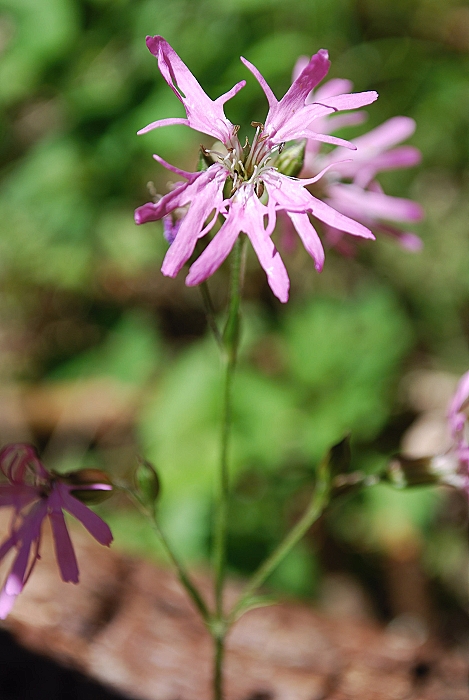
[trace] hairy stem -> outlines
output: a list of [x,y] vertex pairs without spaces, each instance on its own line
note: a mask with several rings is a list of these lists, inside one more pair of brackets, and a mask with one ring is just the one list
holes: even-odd
[[214,700],[223,700],[224,696],[223,687],[223,667],[225,647],[225,633],[214,636],[214,676],[213,680],[214,690]]
[[206,318],[210,329],[219,347],[223,348],[223,340],[215,318],[215,312],[208,284],[205,280],[199,286],[203,301]]
[[223,342],[226,350],[225,359],[225,374],[223,396],[221,442],[220,460],[215,507],[214,550],[215,589],[216,617],[220,622],[223,618],[223,591],[225,576],[227,516],[229,489],[229,476],[228,453],[231,428],[232,400],[232,390],[239,343],[239,314],[243,267],[242,262],[244,242],[238,239],[233,252],[229,310],[228,317],[223,336]]
[[229,492],[229,469],[228,456],[232,417],[232,391],[239,344],[240,303],[244,263],[245,237],[238,239],[233,250],[230,293],[228,316],[222,339],[225,351],[225,374],[223,396],[221,443],[220,459],[215,506],[214,543],[215,603],[215,626],[211,626],[215,646],[214,669],[214,696],[216,700],[223,700],[223,665],[226,624],[223,607],[223,594],[226,570],[226,545]]

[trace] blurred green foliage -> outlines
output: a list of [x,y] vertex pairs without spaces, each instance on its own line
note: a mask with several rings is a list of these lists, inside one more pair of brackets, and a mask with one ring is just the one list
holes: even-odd
[[[292,310],[285,320],[285,325],[269,336],[269,347],[278,348],[278,371],[270,375],[246,361],[262,340],[263,335],[248,331],[249,344],[244,350],[245,361],[239,367],[235,387],[232,445],[232,467],[234,476],[252,470],[265,474],[274,474],[291,463],[306,464],[312,478],[315,465],[327,448],[349,430],[359,439],[372,439],[384,425],[390,410],[389,395],[396,378],[399,363],[410,344],[410,332],[406,319],[387,294],[375,289],[371,298],[365,290],[360,298],[343,303],[330,299],[315,298]],[[164,494],[161,507],[169,522],[176,522],[181,500],[197,498],[209,513],[213,479],[219,456],[221,401],[220,365],[215,344],[202,339],[183,352],[168,370],[142,415],[141,432],[146,456],[161,469]],[[194,532],[207,539],[207,532],[198,530],[190,515],[199,518],[199,513],[189,511],[181,515],[174,538],[180,537],[179,547],[193,554],[202,549],[204,541],[194,542]],[[264,525],[252,515],[250,528],[253,533]],[[283,525],[277,521],[272,532],[272,541],[281,533]],[[379,322],[383,313],[389,319],[387,325]]]
[[[296,57],[327,47],[332,60],[331,77],[350,78],[357,90],[378,89],[381,98],[368,109],[370,128],[399,113],[414,117],[419,125],[412,142],[423,151],[423,165],[413,171],[386,173],[382,180],[388,193],[417,198],[428,211],[420,230],[425,247],[419,256],[404,252],[388,239],[364,246],[355,260],[343,260],[330,250],[321,277],[300,250],[285,258],[292,277],[292,299],[285,308],[272,299],[254,261],[249,262],[242,353],[236,382],[232,455],[235,490],[230,521],[230,565],[238,571],[251,571],[291,522],[313,482],[315,466],[326,448],[351,429],[356,465],[374,471],[398,445],[403,418],[396,391],[403,371],[423,364],[462,372],[468,368],[469,250],[468,236],[469,142],[469,8],[458,0],[290,0],[35,0],[0,0],[0,212],[1,338],[5,337],[3,382],[44,382],[108,376],[134,387],[146,397],[136,418],[131,454],[139,451],[156,464],[162,483],[161,509],[166,528],[180,551],[195,559],[207,557],[210,535],[212,481],[219,448],[220,372],[215,345],[206,337],[198,291],[185,289],[182,280],[162,280],[158,269],[166,248],[159,224],[135,227],[132,210],[149,199],[146,183],[152,179],[158,192],[167,191],[167,173],[150,158],[153,152],[188,170],[195,168],[201,136],[181,126],[161,129],[137,138],[136,130],[159,118],[183,115],[183,109],[162,79],[144,41],[145,34],[162,34],[169,40],[213,99],[244,77],[248,85],[226,106],[229,119],[245,127],[266,115],[265,97],[239,61],[241,54],[256,64],[279,96],[287,89]],[[382,487],[339,508],[328,519],[329,536],[359,550],[379,551],[387,527],[414,527],[427,536],[425,561],[431,576],[454,580],[462,536],[450,528],[440,531],[435,523],[442,501],[423,490],[401,495]],[[285,563],[271,583],[299,595],[314,592],[320,569],[318,550],[308,539]],[[134,513],[121,509],[107,512],[120,541],[136,551],[150,551],[153,540]],[[226,270],[213,281],[217,309],[222,310]],[[445,566],[438,554],[453,551]],[[351,137],[363,131],[359,126],[346,132]]]

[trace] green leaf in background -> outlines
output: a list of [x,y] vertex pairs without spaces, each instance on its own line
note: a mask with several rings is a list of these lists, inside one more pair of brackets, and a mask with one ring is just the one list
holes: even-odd
[[285,330],[288,363],[299,402],[308,420],[303,422],[303,447],[312,458],[318,458],[347,431],[351,431],[355,438],[370,439],[384,424],[390,409],[389,399],[393,384],[398,375],[399,364],[410,345],[412,336],[409,324],[404,314],[386,289],[369,288],[356,297],[344,301],[324,298],[313,299],[286,317]]
[[[232,479],[255,467],[259,472],[273,473],[297,459],[310,465],[311,472],[324,452],[350,427],[359,437],[371,439],[381,428],[391,409],[393,380],[409,344],[411,335],[404,315],[389,293],[374,289],[373,294],[364,292],[355,298],[343,301],[327,298],[312,299],[305,305],[291,309],[285,316],[284,351],[289,373],[284,376],[269,376],[256,371],[241,358],[234,387],[233,432],[230,451]],[[192,542],[194,529],[201,533],[200,548],[204,549],[209,536],[207,516],[219,454],[222,371],[214,343],[203,340],[181,353],[170,367],[143,414],[140,429],[145,457],[159,465],[162,484],[161,510],[176,523],[175,514],[186,498],[200,502],[200,508],[181,512],[178,528],[181,536],[180,548],[187,536]],[[190,520],[189,513],[204,513],[205,526]],[[255,325],[249,329],[251,348],[255,345]],[[254,517],[251,533],[259,531],[260,522]]]
[[318,561],[309,547],[302,541],[291,551],[269,578],[269,586],[272,586],[274,590],[279,590],[296,597],[310,597],[314,594],[318,579]]
[[50,376],[51,379],[83,379],[93,377],[112,377],[122,382],[141,386],[150,380],[159,367],[162,357],[162,352],[158,335],[149,317],[139,311],[126,313],[109,333],[106,339],[98,346],[87,351],[56,368]]
[[78,4],[72,0],[0,0],[0,15],[8,37],[4,54],[0,63],[0,103],[9,104],[20,98],[25,97],[42,79],[42,71],[58,58],[67,54],[76,39],[79,29]]

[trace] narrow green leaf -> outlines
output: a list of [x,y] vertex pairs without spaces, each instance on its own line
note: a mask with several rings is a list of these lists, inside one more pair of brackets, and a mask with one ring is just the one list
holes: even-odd
[[233,618],[233,622],[234,622],[247,612],[254,609],[265,607],[278,604],[278,600],[273,596],[261,595],[256,596],[252,596],[247,598],[237,610]]

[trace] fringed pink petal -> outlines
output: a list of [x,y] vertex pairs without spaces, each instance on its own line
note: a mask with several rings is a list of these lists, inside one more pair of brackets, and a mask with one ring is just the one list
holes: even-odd
[[411,118],[403,116],[399,116],[389,119],[379,126],[373,129],[364,135],[353,140],[361,152],[371,151],[375,154],[386,150],[400,143],[408,138],[414,133],[416,126],[415,120]]
[[[188,211],[183,219],[177,235],[165,256],[161,270],[164,275],[174,278],[192,254],[205,222],[213,210],[219,211],[223,204],[223,188],[227,175],[225,169],[217,165],[213,165],[207,171],[203,171],[197,181],[193,183],[194,190]],[[181,204],[189,203],[181,200]]]
[[289,212],[288,214],[306,250],[313,259],[315,263],[315,269],[319,272],[322,270],[325,259],[325,255],[323,247],[318,235],[315,229],[311,223],[307,214]]
[[333,108],[338,111],[342,111],[356,109],[370,104],[378,99],[378,93],[375,91],[367,91],[365,92],[345,94],[328,97],[325,105]]
[[343,203],[349,212],[354,212],[358,215],[365,216],[368,220],[377,219],[381,219],[406,222],[411,221],[419,221],[423,216],[423,211],[420,205],[410,200],[386,195],[379,192],[375,192],[367,190],[363,190],[355,185],[349,184],[338,184],[329,186],[328,193],[332,200]]
[[74,516],[100,544],[107,546],[111,544],[113,537],[109,526],[95,513],[84,504],[69,493],[69,487],[63,484],[58,484],[57,488],[61,498],[62,508]]
[[249,61],[243,57],[241,57],[240,60],[248,69],[252,73],[259,83],[267,99],[270,109],[274,109],[277,105],[278,101],[269,85],[258,69]]
[[[209,167],[209,170],[191,174],[191,179],[187,182],[177,183],[173,189],[156,202],[150,202],[137,208],[134,215],[136,224],[141,224],[159,220],[176,209],[190,203],[199,192],[207,178],[210,179],[212,172]],[[210,166],[214,168],[218,166]],[[208,177],[205,173],[209,173]]]
[[311,99],[311,101],[315,101],[321,103],[327,103],[328,98],[343,94],[350,93],[353,88],[353,83],[347,79],[334,78],[329,80],[315,90]]
[[49,512],[49,518],[51,525],[54,542],[57,563],[59,567],[62,580],[66,582],[78,583],[79,579],[79,574],[78,565],[72,543],[67,528],[62,510],[64,504],[61,497],[63,492],[57,484],[48,498]]
[[332,227],[358,237],[374,240],[375,236],[368,228],[351,218],[346,216],[324,202],[318,199],[313,197],[314,201],[311,210],[312,215]]
[[160,155],[154,154],[153,158],[165,168],[191,182],[196,179],[199,174],[198,172],[194,173],[193,172],[185,171],[176,167],[164,160]]
[[157,128],[167,126],[177,125],[181,125],[190,126],[188,119],[184,118],[166,118],[157,120],[151,123],[145,127],[137,131],[137,135],[142,135],[147,133]]
[[31,486],[18,484],[0,484],[0,506],[13,506],[16,510],[20,510],[34,501],[37,500],[38,496],[37,489]]
[[286,269],[280,255],[264,227],[264,219],[267,215],[268,209],[254,195],[249,197],[242,209],[242,229],[248,236],[260,263],[266,274],[268,283],[275,296],[283,303],[288,302],[290,283]]
[[202,253],[192,265],[186,278],[186,286],[194,286],[200,284],[213,274],[220,266],[228,256],[232,249],[239,235],[240,230],[237,219],[230,212],[227,219]]
[[157,59],[159,68],[164,78],[175,94],[182,103],[186,111],[188,125],[194,129],[211,135],[225,143],[229,140],[233,132],[233,126],[224,113],[223,104],[243,87],[244,81],[238,84],[227,93],[214,101],[210,99],[191,72],[166,40],[159,36],[148,36],[146,40],[149,50]]

